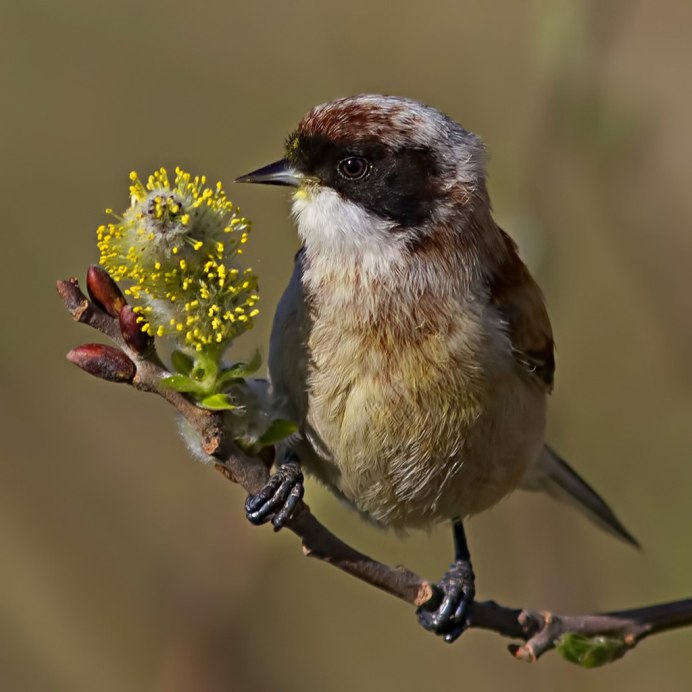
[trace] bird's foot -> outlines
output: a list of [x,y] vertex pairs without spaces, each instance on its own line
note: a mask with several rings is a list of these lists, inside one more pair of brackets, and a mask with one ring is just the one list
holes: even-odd
[[264,486],[257,494],[248,496],[245,504],[246,516],[251,523],[257,525],[263,524],[270,520],[276,532],[280,530],[292,517],[298,505],[304,494],[303,475],[299,464],[295,462],[289,462],[281,465]]
[[473,571],[469,560],[459,560],[452,564],[449,570],[435,586],[443,593],[441,604],[434,610],[430,610],[422,606],[418,608],[417,613],[418,621],[425,629],[443,637],[445,642],[452,643],[459,637],[468,626],[468,615],[475,596],[475,580]]

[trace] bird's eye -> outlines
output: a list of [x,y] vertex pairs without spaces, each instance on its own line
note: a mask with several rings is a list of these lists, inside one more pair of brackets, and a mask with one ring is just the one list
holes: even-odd
[[345,178],[351,180],[358,180],[363,178],[369,172],[369,163],[365,158],[358,156],[350,156],[340,161],[337,166],[337,169],[340,175]]

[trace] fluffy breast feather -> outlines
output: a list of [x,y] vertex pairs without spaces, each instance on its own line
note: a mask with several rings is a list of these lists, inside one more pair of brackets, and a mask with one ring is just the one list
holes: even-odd
[[[493,303],[487,279],[476,271],[480,263],[457,252],[454,242],[426,243],[416,251],[392,228],[326,190],[309,199],[309,193],[294,202],[299,231],[305,246],[280,312],[301,321],[299,325],[277,312],[270,363],[275,390],[289,400],[305,430],[300,461],[338,494],[376,522],[397,528],[413,527],[485,510],[515,488],[529,465],[539,456],[545,423],[545,391],[535,385],[514,359],[506,315]],[[347,226],[333,227],[333,219],[340,218]],[[275,343],[280,332],[283,344]]]
[[[523,388],[510,355],[511,347],[500,318],[487,303],[476,301],[461,294],[442,296],[424,292],[412,296],[409,282],[395,288],[368,285],[362,273],[342,274],[322,283],[319,291],[309,293],[311,325],[307,345],[309,356],[307,383],[308,400],[306,426],[313,449],[319,451],[318,474],[363,512],[380,523],[397,527],[415,526],[482,510],[499,499],[517,484],[533,451],[516,460],[486,454],[497,443],[492,437],[496,434],[507,437],[507,449],[516,452],[517,440],[525,434]],[[516,378],[516,389],[506,384]],[[500,408],[505,420],[496,420]],[[305,271],[309,282],[311,278],[309,266]]]

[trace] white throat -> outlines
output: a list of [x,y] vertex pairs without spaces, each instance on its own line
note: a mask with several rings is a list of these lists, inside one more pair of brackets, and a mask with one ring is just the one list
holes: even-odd
[[345,199],[332,189],[320,187],[312,190],[300,189],[294,197],[292,211],[297,223],[299,235],[304,244],[309,261],[303,281],[316,286],[326,280],[358,274],[365,279],[381,279],[398,273],[402,269],[405,255],[404,236],[395,230],[395,223],[372,214],[358,204]]

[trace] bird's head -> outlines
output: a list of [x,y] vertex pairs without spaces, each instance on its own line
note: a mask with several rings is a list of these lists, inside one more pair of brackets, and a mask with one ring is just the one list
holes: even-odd
[[241,177],[237,181],[295,186],[293,208],[301,237],[309,251],[351,256],[375,253],[384,257],[432,236],[440,225],[455,226],[461,231],[470,206],[485,198],[485,149],[480,139],[437,110],[410,99],[378,95],[359,95],[326,103],[311,110],[287,139],[284,159]]

